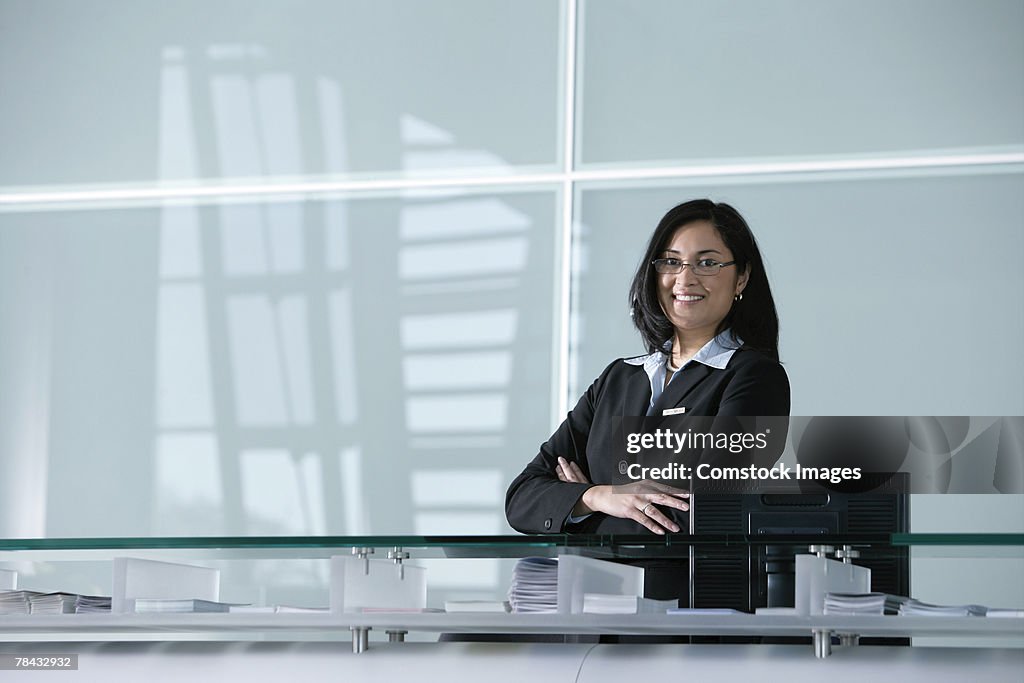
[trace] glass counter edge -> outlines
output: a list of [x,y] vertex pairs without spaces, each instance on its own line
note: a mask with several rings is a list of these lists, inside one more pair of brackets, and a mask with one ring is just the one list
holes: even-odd
[[642,547],[650,550],[695,545],[743,546],[820,544],[824,545],[935,546],[1024,546],[1024,533],[875,533],[820,535],[753,535],[733,533],[696,535],[670,534],[665,536],[578,534],[476,536],[286,536],[176,537],[138,537],[18,538],[0,539],[0,551],[51,550],[137,550],[182,549],[387,548],[558,548],[591,548]]

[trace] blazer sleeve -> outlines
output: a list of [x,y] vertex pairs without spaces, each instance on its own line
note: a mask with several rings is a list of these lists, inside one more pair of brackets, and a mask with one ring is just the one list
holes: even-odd
[[506,519],[514,529],[523,533],[560,533],[574,506],[592,484],[584,484],[561,482],[555,472],[558,456],[577,464],[589,479],[590,475],[586,452],[597,403],[600,399],[608,376],[617,361],[609,366],[588,389],[551,437],[541,445],[539,453],[511,483],[506,494],[505,505]]

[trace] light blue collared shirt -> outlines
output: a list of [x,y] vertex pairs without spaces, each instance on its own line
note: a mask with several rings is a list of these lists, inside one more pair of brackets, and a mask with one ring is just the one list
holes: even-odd
[[[731,330],[725,330],[703,346],[684,366],[697,362],[716,369],[725,369],[733,355],[742,344],[742,340],[734,336]],[[671,341],[666,344],[664,351],[657,351],[648,355],[627,359],[623,362],[631,365],[642,366],[649,378],[651,389],[651,398],[647,413],[649,417],[652,413],[654,405],[663,392],[666,385],[667,362],[670,358]],[[669,381],[670,382],[679,374],[678,370]]]

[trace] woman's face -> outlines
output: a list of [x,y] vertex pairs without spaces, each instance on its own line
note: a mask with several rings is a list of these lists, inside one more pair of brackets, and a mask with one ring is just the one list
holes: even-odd
[[[678,274],[657,274],[659,302],[681,340],[707,341],[714,337],[718,326],[730,311],[735,296],[743,291],[748,279],[748,272],[738,272],[735,264],[718,269],[717,275],[696,275],[688,265]],[[733,262],[733,254],[727,247],[715,227],[708,221],[701,220],[686,224],[677,229],[664,250],[655,258],[674,258],[692,265],[704,259],[711,259],[720,263]]]

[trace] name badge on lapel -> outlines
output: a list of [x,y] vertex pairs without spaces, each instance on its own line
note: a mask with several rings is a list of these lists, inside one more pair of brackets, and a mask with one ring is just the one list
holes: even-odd
[[686,411],[686,407],[681,407],[677,408],[665,409],[663,412],[663,416],[668,416],[684,414]]

